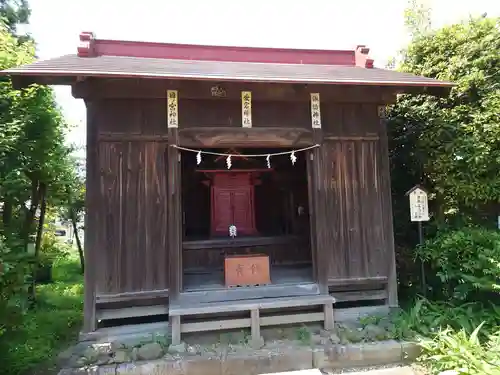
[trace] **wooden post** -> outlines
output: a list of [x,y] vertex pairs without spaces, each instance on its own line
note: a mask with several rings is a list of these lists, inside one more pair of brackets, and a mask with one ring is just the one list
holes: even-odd
[[95,118],[98,108],[95,108],[95,104],[86,100],[87,114],[87,139],[86,178],[85,216],[84,247],[84,259],[85,263],[84,282],[84,318],[82,332],[84,334],[96,331],[96,270],[97,262],[95,258],[95,254],[100,252],[99,245],[97,240],[98,236],[99,226],[98,220],[99,167],[97,133],[98,135],[97,122]]
[[382,201],[382,212],[386,250],[388,255],[388,282],[387,286],[388,296],[388,305],[392,307],[398,307],[397,279],[394,241],[393,220],[392,203],[390,170],[388,146],[387,131],[387,122],[384,106],[379,106],[378,111],[380,122],[380,144],[381,174],[382,195],[380,198]]
[[168,128],[168,148],[167,152],[168,156],[167,166],[168,174],[168,196],[167,200],[168,224],[168,249],[170,270],[169,271],[170,278],[169,293],[170,301],[175,301],[182,289],[182,228],[181,193],[181,172],[180,151],[171,145],[178,145],[178,128]]
[[171,326],[172,340],[172,344],[175,345],[179,345],[181,342],[181,316],[171,316],[169,318]]
[[324,308],[324,329],[327,330],[333,330],[334,328],[334,318],[333,305],[330,301],[330,303],[325,303]]
[[260,331],[260,314],[259,309],[252,309],[251,312],[251,345],[253,349],[259,349],[263,346],[263,342]]
[[[315,216],[312,222],[311,231],[315,238],[314,239],[312,253],[314,258],[313,262],[316,272],[316,277],[321,294],[328,294],[328,268],[329,266],[326,242],[324,238],[328,230],[325,226],[327,219],[325,201],[326,190],[323,181],[324,172],[323,171],[323,160],[321,146],[311,151],[312,159],[310,163],[311,171],[308,177],[310,178],[309,183],[311,187],[310,192],[311,195],[310,200],[313,208],[311,214]],[[313,128],[313,139],[316,144],[322,145],[323,141],[323,133],[321,128]]]

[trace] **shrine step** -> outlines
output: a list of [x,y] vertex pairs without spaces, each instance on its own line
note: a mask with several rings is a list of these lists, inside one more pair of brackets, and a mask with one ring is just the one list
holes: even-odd
[[184,304],[177,304],[171,303],[169,310],[169,316],[180,316],[208,314],[231,312],[248,311],[256,309],[268,309],[287,308],[320,305],[327,303],[335,303],[334,297],[322,294],[323,295],[276,298],[265,298],[245,300],[232,301],[212,303]]
[[[180,343],[182,333],[222,330],[251,327],[252,342],[257,344],[262,341],[260,334],[260,326],[268,326],[323,321],[326,329],[333,329],[333,304],[336,300],[330,295],[321,295],[278,298],[268,298],[210,303],[197,303],[189,305],[172,303],[169,308],[169,318],[172,328],[172,340],[174,344]],[[181,322],[182,317],[206,315],[221,313],[221,317],[209,317],[207,321],[189,322]],[[317,306],[323,306],[323,312],[286,312],[286,309]],[[222,315],[233,312],[248,312],[250,316],[245,318],[228,319]],[[260,312],[267,309],[275,312],[261,317]]]
[[305,296],[312,296],[319,295],[320,293],[318,284],[313,282],[301,282],[303,283],[283,284],[273,284],[247,287],[245,286],[230,288],[223,288],[211,290],[199,291],[189,291],[180,293],[177,299],[176,303],[182,305],[188,304],[234,301],[268,298],[294,297]]

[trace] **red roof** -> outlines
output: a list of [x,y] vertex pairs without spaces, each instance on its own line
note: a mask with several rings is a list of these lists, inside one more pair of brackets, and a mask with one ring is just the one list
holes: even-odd
[[368,58],[369,49],[364,46],[359,46],[354,50],[308,50],[261,48],[209,46],[102,40],[95,39],[92,33],[85,32],[80,35],[80,43],[77,55],[68,55],[6,70],[0,74],[34,77],[44,77],[43,82],[53,84],[65,82],[67,77],[123,77],[234,81],[275,82],[330,84],[375,85],[403,87],[452,87],[452,83],[390,70],[373,68],[373,59]]

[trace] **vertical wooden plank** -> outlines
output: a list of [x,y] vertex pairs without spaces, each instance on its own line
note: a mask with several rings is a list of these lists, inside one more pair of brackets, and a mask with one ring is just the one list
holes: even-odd
[[182,239],[181,235],[182,231],[181,200],[181,182],[180,159],[180,151],[171,145],[178,145],[178,128],[168,128],[168,168],[168,201],[167,205],[168,209],[168,245],[170,276],[170,281],[169,296],[173,301],[177,298],[182,288]]
[[121,289],[120,285],[122,264],[124,261],[122,248],[123,248],[124,215],[125,209],[123,199],[123,165],[124,151],[122,142],[101,142],[98,147],[99,153],[99,159],[97,165],[100,172],[99,183],[100,191],[98,197],[100,225],[98,229],[99,237],[99,242],[103,249],[99,256],[99,262],[95,266],[98,274],[96,288],[97,293],[118,293]]
[[386,251],[386,260],[388,264],[388,304],[392,307],[398,306],[397,281],[394,240],[393,222],[392,203],[389,156],[388,151],[387,128],[387,121],[385,115],[385,111],[380,111],[380,125],[379,129],[380,139],[380,165],[381,197],[384,226],[384,243]]
[[337,268],[338,272],[337,276],[340,278],[345,278],[348,274],[348,266],[349,262],[348,255],[348,222],[347,218],[348,204],[346,193],[347,189],[347,184],[345,172],[346,168],[345,151],[344,142],[337,142],[336,153],[336,158],[338,166],[336,173],[337,174],[339,190],[338,194],[339,198],[339,224],[338,228],[340,240],[338,244],[338,260],[342,262],[342,267]]
[[145,256],[149,275],[145,275],[144,287],[146,290],[163,289],[168,288],[168,253],[167,233],[168,229],[167,218],[167,186],[166,182],[167,176],[165,159],[167,144],[162,142],[149,142],[145,144],[145,156],[144,160],[145,166],[144,181],[145,189],[144,221],[145,245]]
[[86,190],[85,205],[86,209],[85,218],[84,246],[85,260],[85,270],[84,277],[85,281],[84,294],[84,315],[82,333],[88,333],[96,330],[95,304],[96,288],[96,264],[98,263],[97,256],[100,252],[100,245],[98,242],[98,228],[100,227],[98,209],[99,208],[98,161],[99,160],[97,139],[98,129],[96,115],[98,107],[95,103],[86,100],[87,114],[87,139],[86,146],[87,150],[86,169]]

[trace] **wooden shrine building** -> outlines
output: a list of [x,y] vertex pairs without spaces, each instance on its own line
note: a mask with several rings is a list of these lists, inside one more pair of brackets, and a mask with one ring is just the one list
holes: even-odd
[[[452,83],[374,67],[365,45],[352,50],[305,50],[225,47],[101,40],[86,32],[81,34],[77,53],[3,71],[11,77],[16,88],[32,84],[71,85],[73,96],[84,100],[87,108],[87,180],[85,248],[85,304],[83,332],[88,334],[124,319],[133,322],[169,318],[174,342],[179,341],[181,333],[222,328],[252,327],[252,336],[258,335],[260,325],[324,320],[327,329],[333,325],[332,313],[339,304],[375,301],[392,307],[398,304],[392,217],[389,162],[384,110],[401,93],[423,93],[446,96]],[[215,324],[193,320],[202,315],[219,322]],[[293,307],[293,314],[282,315]]]

